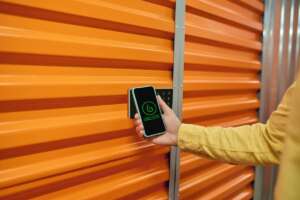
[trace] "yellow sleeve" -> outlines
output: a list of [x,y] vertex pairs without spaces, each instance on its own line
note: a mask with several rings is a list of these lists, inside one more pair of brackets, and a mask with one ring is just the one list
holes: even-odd
[[269,163],[278,164],[280,155],[283,147],[283,141],[285,134],[287,118],[288,117],[291,94],[294,88],[294,83],[287,91],[276,111],[273,112],[266,124],[259,123],[251,125],[246,125],[238,127],[229,128],[215,127],[206,127],[188,124],[182,124],[179,129],[178,138],[178,146],[182,149],[188,151],[207,157],[232,163],[247,164],[264,164]]
[[280,168],[278,182],[277,181],[276,191],[275,195],[277,200],[286,199],[292,200],[295,199],[300,200],[300,192],[299,188],[300,174],[300,81],[300,74],[298,78],[292,99],[291,108],[291,113],[287,125],[287,134],[285,139]]

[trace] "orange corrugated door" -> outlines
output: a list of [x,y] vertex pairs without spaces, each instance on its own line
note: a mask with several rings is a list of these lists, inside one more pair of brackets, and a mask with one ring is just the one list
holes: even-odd
[[[252,123],[258,121],[256,112],[259,107],[259,102],[256,96],[260,86],[258,74],[260,67],[260,62],[262,23],[262,17],[264,6],[262,2],[257,0],[187,0],[186,27],[185,60],[183,116],[184,122],[205,125],[212,125],[233,126]],[[216,199],[251,199],[253,194],[254,168],[247,166],[236,166],[208,160],[186,153],[181,153],[180,199],[201,199],[205,200]]]
[[152,84],[158,88],[172,88],[172,77],[174,20],[173,19],[174,5],[157,1],[81,0],[53,0],[49,1],[27,0],[1,0],[0,5],[0,130],[0,199],[26,199],[30,198],[57,199],[167,199],[169,174],[169,147],[161,148],[138,138],[135,133],[132,122],[127,116],[127,88],[135,86]]

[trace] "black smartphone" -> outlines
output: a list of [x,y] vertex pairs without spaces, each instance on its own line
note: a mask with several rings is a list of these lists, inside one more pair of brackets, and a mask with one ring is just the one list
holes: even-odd
[[166,130],[165,125],[163,119],[161,115],[161,111],[157,101],[156,94],[154,87],[150,86],[145,86],[147,87],[136,88],[132,88],[132,94],[136,108],[137,111],[140,117],[145,130],[144,135],[145,137],[149,137],[156,136],[163,134]]

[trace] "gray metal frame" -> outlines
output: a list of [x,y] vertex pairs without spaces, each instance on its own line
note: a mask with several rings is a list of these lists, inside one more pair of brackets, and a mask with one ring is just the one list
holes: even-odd
[[[260,103],[259,118],[261,122],[266,122],[267,118],[266,113],[268,113],[267,102],[269,102],[270,98],[268,87],[268,83],[270,83],[271,77],[267,75],[272,73],[273,59],[273,51],[270,51],[274,48],[274,44],[272,38],[274,32],[273,31],[275,15],[274,8],[275,6],[273,0],[266,0],[265,3],[264,20],[263,39],[262,60],[261,83],[261,90],[259,95]],[[264,190],[263,192],[264,177],[265,169],[261,166],[257,166],[255,169],[254,195],[254,200],[259,200],[263,199]]]
[[[185,0],[176,0],[175,21],[175,27],[174,50],[174,56],[173,79],[173,104],[172,108],[179,118],[180,120],[182,117],[182,113],[183,87],[184,61],[184,52],[185,30]],[[178,147],[171,147],[170,162],[170,170],[169,193],[169,200],[175,200],[179,199],[179,192],[180,160],[180,151]]]
[[294,37],[292,41],[291,39],[291,44],[294,44],[295,46],[292,58],[290,59],[293,60],[289,63],[295,68],[292,68],[291,73],[292,71],[291,77],[292,75],[295,80],[295,77],[299,71],[300,69],[300,1],[298,0],[293,0],[293,4],[294,14],[295,18],[292,24],[294,24],[294,28],[293,31]]
[[[296,54],[295,54],[297,47],[297,46],[292,44],[295,42],[296,42],[297,36],[298,35],[294,33],[297,31],[297,19],[294,18],[296,17],[290,17],[289,22],[290,26],[288,34],[289,39],[288,44],[287,64],[288,68],[288,86],[292,82],[295,72],[296,69],[292,66],[296,66],[295,65]],[[296,0],[291,0],[290,11],[290,16],[295,16],[295,15],[297,11],[297,7],[295,1]]]
[[290,17],[290,9],[289,11],[291,1],[289,0],[283,0],[285,1],[281,1],[280,10],[280,22],[279,37],[279,41],[278,58],[279,64],[277,68],[278,72],[277,93],[277,104],[281,102],[280,101],[288,85],[289,75],[288,70],[288,65],[289,57],[292,56],[288,54],[289,46],[289,26],[290,18],[293,19],[293,17]]

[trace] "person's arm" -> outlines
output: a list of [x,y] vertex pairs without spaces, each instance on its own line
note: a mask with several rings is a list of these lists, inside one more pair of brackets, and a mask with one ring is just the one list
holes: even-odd
[[273,112],[266,124],[262,124],[260,123],[231,128],[213,127],[206,127],[188,124],[182,124],[179,129],[178,138],[178,145],[181,149],[185,150],[214,159],[226,161],[231,163],[256,164],[264,164],[269,163],[278,164],[280,155],[283,147],[283,140],[285,135],[287,118],[291,96],[294,86],[293,84],[288,90],[277,110]]
[[[153,143],[163,145],[178,145],[181,149],[214,159],[226,161],[231,163],[258,164],[274,163],[279,164],[279,157],[281,153],[286,129],[287,116],[289,111],[290,99],[294,89],[294,83],[286,93],[281,103],[276,111],[274,111],[266,124],[257,123],[253,125],[249,125],[232,128],[212,127],[206,127],[194,125],[182,124],[181,123],[174,113],[160,97],[158,97],[158,101],[164,113],[163,117],[166,125],[166,133],[151,140]],[[144,128],[138,114],[136,114],[135,119],[136,131],[139,136],[143,138]]]

